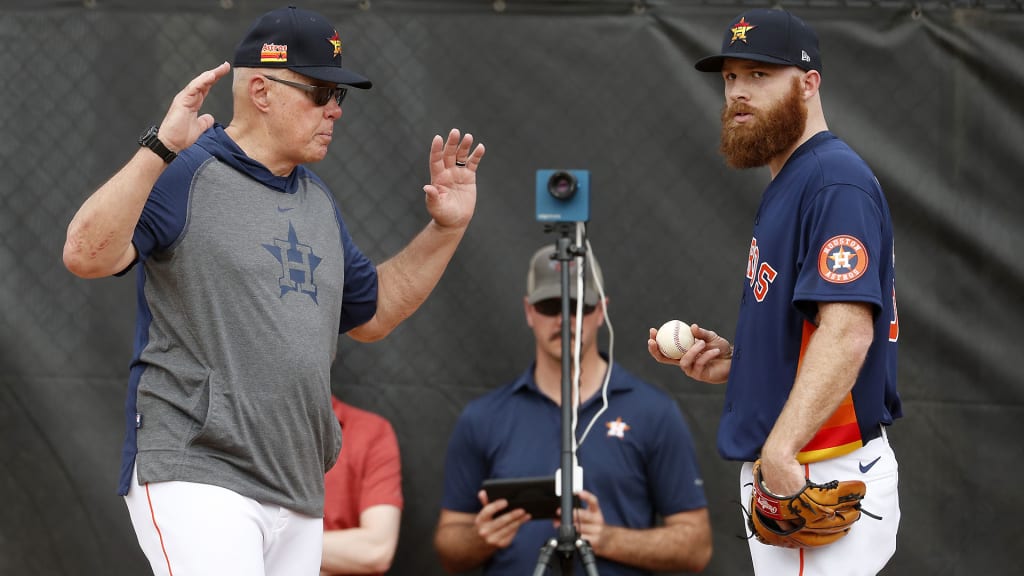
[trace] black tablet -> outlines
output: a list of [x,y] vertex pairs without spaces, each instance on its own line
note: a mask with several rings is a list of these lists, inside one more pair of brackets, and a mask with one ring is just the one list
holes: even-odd
[[[482,487],[485,491],[490,502],[500,499],[506,499],[509,503],[508,507],[498,512],[496,517],[519,508],[524,509],[533,519],[548,518],[553,519],[558,517],[557,512],[561,504],[560,498],[555,491],[555,476],[541,477],[506,478],[484,480]],[[574,497],[575,505],[579,505],[579,497]]]

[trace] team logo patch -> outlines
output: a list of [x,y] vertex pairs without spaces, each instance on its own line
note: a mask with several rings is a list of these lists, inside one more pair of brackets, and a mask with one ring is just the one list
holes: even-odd
[[623,421],[621,417],[617,417],[615,421],[606,422],[606,426],[608,429],[607,436],[611,437],[624,438],[626,431],[630,430],[631,427]]
[[336,30],[333,36],[327,40],[333,47],[333,57],[335,58],[341,55],[342,50],[340,38]]
[[734,44],[737,40],[741,40],[742,42],[747,43],[747,33],[757,27],[751,24],[745,20],[745,17],[741,17],[741,20],[734,25],[731,29],[732,34],[732,38],[730,42],[730,45]]
[[825,280],[832,283],[843,284],[855,281],[865,273],[868,267],[869,259],[866,247],[856,237],[845,235],[839,235],[828,240],[821,248],[819,252],[818,270],[821,277]]
[[261,49],[260,60],[261,63],[276,62],[287,62],[287,56],[288,46],[270,43],[265,43]]

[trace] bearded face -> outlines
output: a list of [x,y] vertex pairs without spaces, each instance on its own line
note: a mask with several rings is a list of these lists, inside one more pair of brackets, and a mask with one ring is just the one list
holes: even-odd
[[[801,97],[800,80],[794,77],[790,91],[768,109],[760,110],[744,102],[734,102],[723,107],[720,151],[729,166],[738,169],[764,166],[773,158],[789,149],[801,136],[805,129],[807,117],[807,108]],[[734,118],[737,113],[752,113],[756,116],[752,122],[737,123]]]

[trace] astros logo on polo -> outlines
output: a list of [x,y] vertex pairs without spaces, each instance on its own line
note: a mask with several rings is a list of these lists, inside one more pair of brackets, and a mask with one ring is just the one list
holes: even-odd
[[825,242],[819,251],[818,270],[821,277],[825,280],[832,283],[843,284],[851,282],[861,277],[867,269],[869,260],[867,249],[857,238],[847,235],[838,235]]

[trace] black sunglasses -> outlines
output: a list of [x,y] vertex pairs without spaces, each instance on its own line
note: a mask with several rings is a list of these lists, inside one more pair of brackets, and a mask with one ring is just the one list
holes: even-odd
[[319,107],[326,105],[332,98],[340,107],[347,94],[349,88],[341,86],[318,86],[295,82],[278,78],[267,74],[262,75],[273,81],[300,89],[308,93],[311,97],[315,105]]
[[[551,317],[560,315],[562,311],[562,302],[560,298],[552,298],[539,301],[532,305],[537,312],[542,315]],[[588,315],[594,312],[597,307],[593,305],[583,305],[583,314]],[[577,301],[573,298],[570,302],[570,314],[575,315],[577,308]]]

